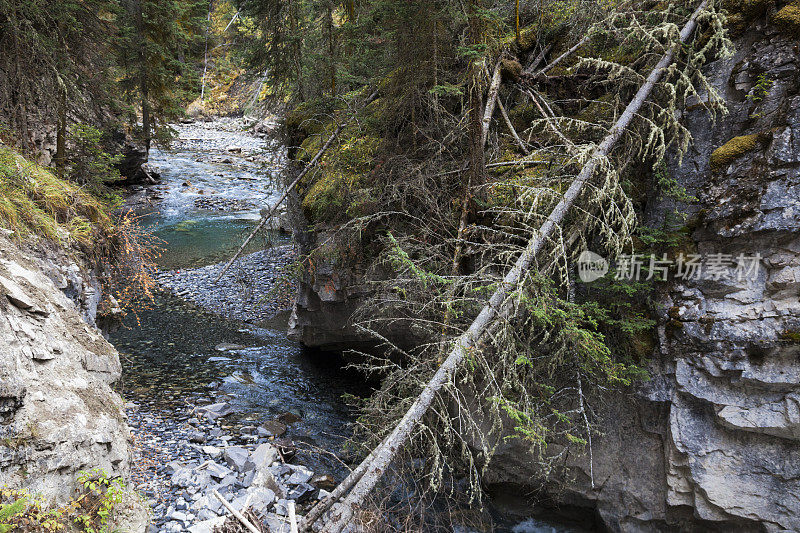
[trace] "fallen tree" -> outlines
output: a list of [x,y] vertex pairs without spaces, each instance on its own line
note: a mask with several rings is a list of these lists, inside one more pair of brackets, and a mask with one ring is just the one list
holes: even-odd
[[[215,278],[214,283],[218,282],[244,250],[249,243],[262,228],[274,217],[280,205],[284,202],[291,192],[310,171],[314,168],[321,158],[330,147],[344,128],[348,126],[355,118],[357,112],[355,110],[349,119],[339,124],[320,149],[304,168],[286,189],[278,200],[261,219],[259,223]],[[364,107],[371,102],[378,94],[377,88],[363,103]]]
[[[510,308],[509,297],[514,294],[539,253],[556,233],[569,211],[644,104],[675,57],[675,48],[670,48],[652,70],[631,101],[600,144],[596,146],[581,170],[537,232],[530,240],[512,268],[505,276],[486,304],[466,331],[456,339],[452,350],[392,432],[368,456],[328,497],[317,504],[306,516],[301,525],[301,530],[306,530],[344,496],[342,502],[332,510],[328,521],[321,530],[327,533],[340,533],[352,519],[355,512],[379,481],[398,452],[408,439],[416,425],[428,410],[437,394],[450,380],[469,352],[476,349],[483,335],[498,319],[506,314]],[[697,20],[709,1],[703,0],[686,23],[679,35],[679,45],[685,44],[697,26]]]

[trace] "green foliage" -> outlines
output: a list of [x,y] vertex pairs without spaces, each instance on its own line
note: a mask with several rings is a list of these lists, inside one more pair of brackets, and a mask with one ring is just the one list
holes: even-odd
[[90,471],[80,471],[78,479],[85,491],[83,497],[85,501],[89,502],[89,512],[77,516],[74,521],[87,533],[111,533],[113,529],[112,517],[115,507],[123,501],[126,489],[124,483],[121,478],[111,478],[102,470],[97,468]]
[[122,155],[113,156],[105,151],[102,132],[93,126],[84,124],[76,124],[71,129],[71,148],[68,152],[66,171],[68,178],[82,185],[87,185],[96,190],[106,184],[119,180],[120,176],[116,166],[122,159]]
[[762,73],[758,76],[756,85],[753,88],[751,93],[745,97],[752,102],[756,103],[761,101],[765,98],[774,82],[774,80],[768,77],[766,73]]
[[[183,104],[188,98],[180,89],[176,90],[176,80],[190,80],[184,75],[192,71],[181,58],[191,54],[199,54],[199,38],[205,31],[204,16],[209,4],[199,0],[180,2],[176,0],[122,0],[123,11],[118,19],[120,34],[115,43],[121,74],[119,81],[125,99],[130,106],[129,120],[135,124],[137,108],[142,117],[142,127],[137,133],[149,149],[151,140],[166,144],[172,136],[168,121],[183,114]],[[197,88],[195,76],[193,85]]]
[[34,235],[58,242],[74,240],[90,249],[98,243],[97,235],[110,232],[113,225],[108,215],[110,207],[75,183],[59,179],[49,170],[30,162],[10,148],[0,145],[0,225],[15,232],[18,238]]
[[32,495],[23,490],[0,489],[0,532],[13,531],[52,533],[62,531],[81,531],[87,533],[111,533],[116,530],[114,522],[114,512],[130,494],[120,478],[110,478],[99,468],[91,471],[80,471],[77,481],[82,489],[79,494],[62,506],[52,506],[40,497]]
[[12,530],[14,525],[8,522],[9,520],[23,512],[27,507],[27,498],[23,495],[11,503],[5,504],[0,504],[0,533],[6,533]]
[[659,193],[662,198],[671,198],[680,202],[689,203],[693,203],[699,200],[695,197],[688,194],[685,188],[678,183],[669,173],[665,162],[662,161],[656,168],[654,174]]
[[107,51],[114,34],[113,18],[117,8],[116,0],[0,0],[0,62],[0,119],[13,135],[15,143],[29,153],[33,149],[31,133],[40,123],[55,125],[59,109],[58,102],[65,96],[68,107],[72,100],[89,99],[99,107],[107,105],[113,100],[113,92],[110,88],[113,63]]

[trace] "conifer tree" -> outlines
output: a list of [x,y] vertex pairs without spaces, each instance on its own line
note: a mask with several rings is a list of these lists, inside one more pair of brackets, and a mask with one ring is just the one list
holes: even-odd
[[208,5],[205,1],[179,2],[175,0],[121,0],[124,10],[120,20],[120,36],[118,49],[123,75],[121,84],[129,103],[138,105],[142,119],[141,138],[148,153],[153,139],[165,141],[169,138],[168,120],[181,114],[181,92],[178,82],[189,70],[185,61],[186,51],[192,51],[203,30],[203,14]]

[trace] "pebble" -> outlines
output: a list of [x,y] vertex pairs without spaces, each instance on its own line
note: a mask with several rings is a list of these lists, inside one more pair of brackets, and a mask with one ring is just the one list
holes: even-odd
[[[290,309],[296,289],[295,283],[287,276],[282,273],[295,259],[296,253],[292,245],[284,245],[271,248],[244,256],[238,259],[218,282],[213,282],[226,262],[198,268],[174,270],[159,273],[157,280],[161,287],[210,311],[228,318],[253,323],[261,322]],[[217,351],[223,352],[240,349],[237,345],[217,345]]]
[[[166,414],[149,411],[146,406],[136,402],[127,402],[126,412],[133,436],[133,455],[131,481],[134,489],[146,497],[151,506],[152,523],[147,533],[186,532],[210,532],[228,513],[211,491],[216,490],[239,511],[250,497],[249,507],[268,524],[276,523],[277,515],[286,516],[288,500],[295,500],[300,514],[318,498],[327,494],[323,487],[329,487],[331,478],[325,475],[315,476],[313,471],[301,465],[283,463],[276,443],[264,442],[255,445],[247,443],[240,432],[234,435],[221,435],[220,418],[213,420],[192,417],[199,409],[189,405]],[[200,446],[192,442],[199,434],[214,444]],[[317,480],[322,487],[316,487]]]

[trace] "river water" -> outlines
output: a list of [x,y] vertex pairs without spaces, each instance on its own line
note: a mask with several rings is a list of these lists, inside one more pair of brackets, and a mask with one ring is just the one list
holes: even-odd
[[[370,390],[358,375],[344,370],[335,356],[306,349],[286,337],[287,313],[257,324],[222,318],[175,296],[159,292],[150,308],[126,317],[124,325],[109,337],[120,353],[123,364],[122,394],[146,409],[168,416],[173,408],[200,401],[226,399],[236,410],[228,422],[233,432],[238,427],[254,426],[288,412],[299,415],[300,421],[289,426],[287,436],[301,445],[300,463],[340,480],[345,471],[339,462],[323,451],[339,453],[355,415],[342,398],[345,394],[364,395]],[[153,149],[150,160],[163,176],[160,184],[139,193],[141,224],[162,241],[161,270],[178,270],[214,264],[229,258],[259,219],[259,210],[272,204],[280,195],[277,176],[285,162],[283,146],[243,133],[240,121],[177,125],[178,137],[169,151]],[[536,520],[506,521],[497,530],[517,533],[564,533],[575,530]],[[275,233],[268,238],[279,245],[290,242],[287,237]],[[270,243],[256,239],[248,251],[255,251]]]
[[[148,408],[169,412],[172,406],[204,398],[226,398],[235,409],[231,424],[256,425],[290,411],[302,419],[291,426],[286,436],[309,447],[337,451],[354,415],[342,399],[343,394],[363,394],[366,388],[355,375],[342,370],[335,357],[309,350],[286,338],[287,318],[285,313],[265,322],[254,324],[221,318],[167,293],[158,294],[151,308],[126,317],[124,326],[111,334],[110,340],[120,352],[123,362],[123,392],[126,398],[143,402]],[[169,151],[152,150],[150,161],[162,173],[161,183],[147,191],[148,205],[140,207],[141,223],[162,241],[161,269],[173,270],[214,264],[230,257],[259,218],[259,209],[272,204],[280,195],[275,177],[284,161],[283,147],[242,133],[239,122],[177,126],[179,136]],[[340,474],[341,467],[323,454],[311,454],[299,461],[322,473]],[[288,242],[287,236],[271,235],[277,243]],[[253,250],[265,246],[263,241],[254,240]],[[220,351],[223,344],[233,347]]]

